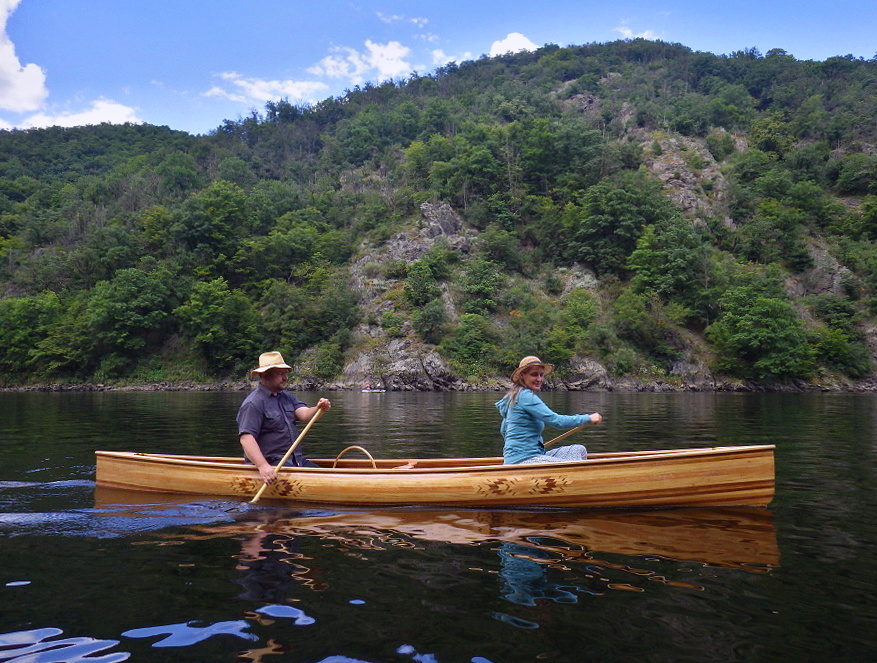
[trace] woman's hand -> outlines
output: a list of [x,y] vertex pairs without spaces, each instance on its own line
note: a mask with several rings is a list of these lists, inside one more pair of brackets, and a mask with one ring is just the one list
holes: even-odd
[[602,418],[601,414],[597,413],[593,413],[589,415],[590,419],[590,423],[596,425],[600,424],[602,420]]

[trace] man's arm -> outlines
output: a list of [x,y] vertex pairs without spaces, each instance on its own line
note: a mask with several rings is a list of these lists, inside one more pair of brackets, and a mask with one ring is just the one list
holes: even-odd
[[320,398],[315,407],[300,407],[295,410],[296,419],[304,423],[309,423],[318,410],[327,410],[331,408],[331,402],[325,398]]
[[276,478],[276,472],[273,466],[269,464],[262,453],[254,436],[249,433],[244,433],[240,435],[240,442],[246,456],[257,468],[263,481],[267,484],[273,483]]

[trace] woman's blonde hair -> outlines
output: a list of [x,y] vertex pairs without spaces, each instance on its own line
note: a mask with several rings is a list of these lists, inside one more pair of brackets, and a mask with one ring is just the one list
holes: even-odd
[[509,408],[513,407],[518,396],[522,388],[522,385],[515,383],[507,393],[504,398],[509,400]]

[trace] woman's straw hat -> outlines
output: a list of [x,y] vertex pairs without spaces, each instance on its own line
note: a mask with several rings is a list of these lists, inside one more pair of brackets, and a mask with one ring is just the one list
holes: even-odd
[[521,375],[525,369],[537,366],[543,368],[546,376],[554,370],[554,365],[549,363],[545,363],[535,356],[527,356],[521,360],[518,366],[512,374],[511,379],[513,383],[518,383]]
[[259,365],[257,368],[250,370],[250,376],[253,377],[257,374],[263,373],[273,368],[286,369],[291,369],[292,367],[286,364],[281,354],[275,351],[273,351],[264,353],[259,356]]

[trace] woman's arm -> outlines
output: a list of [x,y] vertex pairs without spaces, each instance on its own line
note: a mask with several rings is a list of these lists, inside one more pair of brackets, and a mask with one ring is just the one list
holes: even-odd
[[562,415],[554,412],[537,396],[531,392],[521,403],[529,415],[547,425],[557,429],[568,429],[592,422],[597,424],[601,420],[600,415],[595,413],[597,420],[593,420],[591,415],[584,414],[568,415]]

